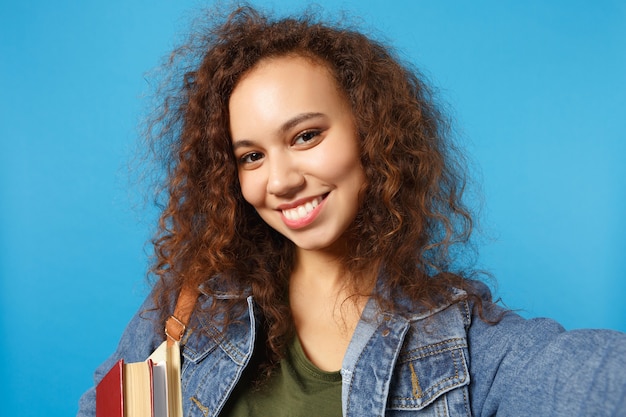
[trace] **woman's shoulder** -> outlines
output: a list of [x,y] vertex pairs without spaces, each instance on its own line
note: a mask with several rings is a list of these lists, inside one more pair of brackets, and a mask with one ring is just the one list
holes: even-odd
[[[626,334],[611,330],[585,329],[567,331],[555,320],[544,318],[526,319],[511,311],[507,311],[491,302],[483,307],[487,320],[482,320],[475,311],[468,332],[472,403],[477,415],[497,410],[526,415],[612,415],[617,412],[626,412]],[[494,323],[488,322],[494,318],[499,319]]]
[[[579,356],[592,356],[601,352],[609,354],[613,352],[624,352],[626,348],[626,333],[605,329],[585,329],[567,330],[555,320],[548,318],[524,318],[515,312],[504,308],[491,301],[484,301],[482,307],[482,317],[475,304],[469,303],[469,308],[472,312],[470,324],[468,328],[468,342],[472,351],[472,358],[480,359],[484,356],[488,357],[513,356],[517,358],[541,354],[546,355],[559,353],[572,352]],[[626,360],[626,354],[621,359]]]

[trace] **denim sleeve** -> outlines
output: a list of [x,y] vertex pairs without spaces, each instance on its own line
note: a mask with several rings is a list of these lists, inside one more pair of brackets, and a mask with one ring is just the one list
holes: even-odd
[[98,383],[118,360],[123,358],[125,362],[135,362],[144,361],[164,339],[164,335],[158,331],[155,325],[158,312],[154,308],[152,300],[152,294],[146,298],[146,299],[138,311],[128,324],[122,336],[115,353],[97,368],[94,374],[94,386],[84,393],[79,401],[79,409],[76,417],[94,417],[96,413],[95,406],[95,387]]
[[621,416],[626,415],[626,334],[608,330],[582,330],[566,331],[557,323],[548,319],[538,319],[526,320],[513,313],[507,313],[497,325],[489,325],[475,316],[469,331],[470,369],[471,380],[470,393],[473,415],[478,416]]

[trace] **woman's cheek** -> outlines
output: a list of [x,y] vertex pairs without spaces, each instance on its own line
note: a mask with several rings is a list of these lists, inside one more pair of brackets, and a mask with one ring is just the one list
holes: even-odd
[[255,177],[252,171],[247,171],[239,175],[240,185],[244,199],[250,204],[255,207],[259,205],[263,198],[264,193],[264,189],[261,185],[257,175],[255,180]]

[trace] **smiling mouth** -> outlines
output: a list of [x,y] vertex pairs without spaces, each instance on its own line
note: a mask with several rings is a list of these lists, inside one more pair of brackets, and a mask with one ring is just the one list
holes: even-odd
[[283,216],[287,219],[291,221],[297,221],[306,218],[322,201],[327,195],[317,197],[312,200],[294,208],[283,210],[282,211]]

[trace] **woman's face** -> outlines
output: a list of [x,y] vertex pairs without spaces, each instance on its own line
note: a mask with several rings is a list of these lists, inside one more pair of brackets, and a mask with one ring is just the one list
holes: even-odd
[[263,60],[239,81],[230,98],[229,104],[232,144],[238,165],[239,179],[244,199],[253,206],[266,223],[289,239],[298,247],[305,250],[326,250],[334,247],[354,220],[359,206],[359,200],[365,179],[359,156],[359,147],[351,108],[328,69],[301,57],[282,57]]

